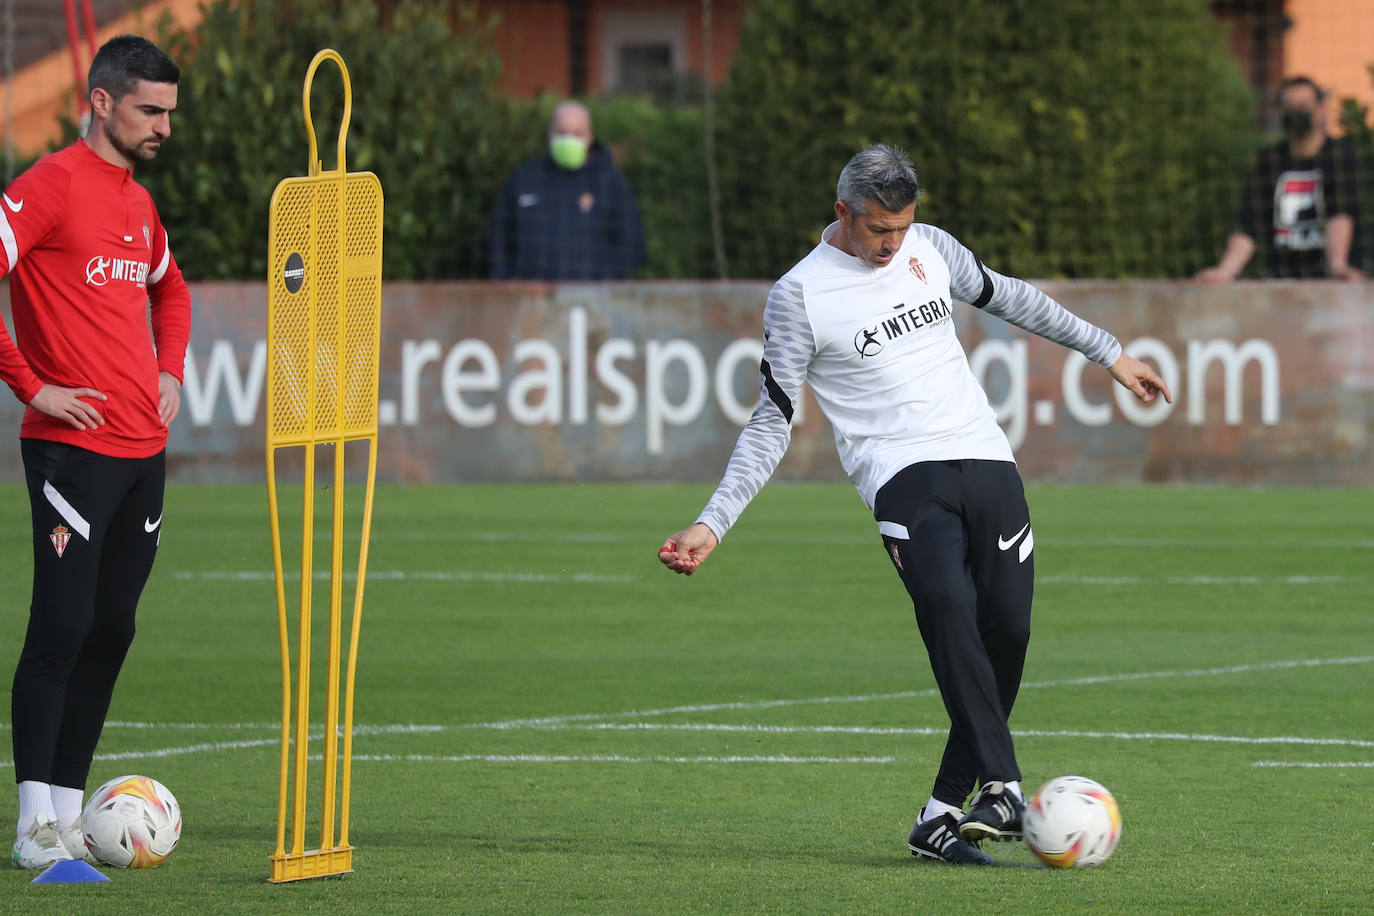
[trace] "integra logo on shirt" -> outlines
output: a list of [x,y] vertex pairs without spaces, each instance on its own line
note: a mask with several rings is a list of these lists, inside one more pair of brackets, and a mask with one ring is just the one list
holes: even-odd
[[861,358],[874,356],[881,352],[885,341],[891,341],[907,333],[948,320],[952,314],[948,301],[939,298],[911,308],[902,302],[893,307],[896,314],[882,320],[877,326],[861,328],[854,338],[855,348]]
[[854,345],[861,358],[877,355],[883,349],[883,343],[877,339],[879,327],[861,329],[855,336]]
[[85,268],[86,284],[101,287],[115,280],[129,282],[141,287],[145,286],[149,269],[149,262],[129,259],[95,256],[89,260]]

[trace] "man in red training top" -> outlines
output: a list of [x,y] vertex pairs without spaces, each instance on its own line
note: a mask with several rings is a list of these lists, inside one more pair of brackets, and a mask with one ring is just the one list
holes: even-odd
[[134,636],[136,606],[152,566],[161,534],[167,429],[177,415],[191,312],[190,297],[151,197],[132,177],[135,165],[153,159],[170,133],[170,117],[177,104],[180,69],[163,51],[139,36],[123,35],[103,44],[89,68],[90,126],[83,141],[41,159],[6,187],[0,207],[0,275],[9,275],[14,337],[0,323],[0,375],[27,409],[19,432],[32,513],[34,576],[28,629],[12,685],[12,728],[19,812],[12,862],[18,868],[42,868],[69,857],[89,858],[80,832],[83,791],[120,668]]

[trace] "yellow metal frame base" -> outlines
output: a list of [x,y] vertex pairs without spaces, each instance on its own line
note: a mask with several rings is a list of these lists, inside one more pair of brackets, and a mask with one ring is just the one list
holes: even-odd
[[315,850],[293,855],[271,856],[271,875],[268,882],[281,883],[297,880],[346,874],[352,871],[352,857],[353,847],[347,846],[328,850]]

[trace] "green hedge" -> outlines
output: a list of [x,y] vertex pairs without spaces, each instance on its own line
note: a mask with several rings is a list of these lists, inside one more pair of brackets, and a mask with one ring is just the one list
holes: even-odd
[[[713,242],[703,108],[664,106],[637,98],[589,99],[598,136],[612,147],[643,211],[649,253],[641,278],[776,277],[810,249],[831,217],[835,180],[846,159],[869,142],[893,142],[910,150],[925,188],[918,218],[949,228],[995,269],[1030,277],[1184,277],[1214,261],[1224,244],[1237,191],[1257,145],[1254,100],[1205,6],[1193,0],[1124,0],[1108,10],[1095,0],[927,0],[898,9],[876,0],[751,0],[730,74],[717,91],[715,147],[723,235]],[[387,198],[385,272],[390,279],[484,277],[486,216],[509,172],[526,157],[541,154],[552,98],[514,100],[496,94],[501,62],[492,47],[500,16],[432,0],[399,0],[384,17],[368,0],[213,0],[195,31],[178,35],[165,19],[158,38],[184,69],[172,140],[138,175],[157,199],[184,271],[192,279],[259,279],[265,272],[268,200],[280,179],[306,173],[306,142],[300,100],[304,71],[317,49],[333,46],[350,66],[354,93],[347,166],[378,173]],[[317,75],[312,107],[322,160],[333,168],[340,81],[328,64]],[[1374,144],[1362,110],[1352,120],[1374,164]]]
[[[348,169],[377,172],[386,200],[384,273],[389,279],[469,278],[486,276],[485,237],[486,218],[507,176],[522,160],[543,153],[549,114],[558,99],[516,100],[498,96],[495,87],[502,63],[490,46],[500,15],[479,19],[470,7],[404,0],[384,22],[372,3],[358,0],[260,0],[243,4],[219,0],[206,6],[204,20],[191,34],[176,33],[165,21],[158,38],[183,70],[173,137],[156,160],[138,170],[168,223],[183,272],[195,279],[259,278],[265,273],[268,203],[278,180],[307,170],[307,141],[301,109],[302,83],[307,65],[319,48],[332,47],[343,56],[352,77],[353,106],[346,151]],[[700,110],[658,106],[636,97],[589,101],[598,135],[612,147],[643,211],[649,253],[640,277],[694,277],[709,274],[711,241],[705,189],[704,135]],[[337,70],[326,63],[315,76],[311,110],[323,165],[333,169],[340,96]]]
[[[1360,202],[1362,209],[1360,233],[1358,240],[1360,244],[1360,263],[1367,274],[1374,275],[1374,127],[1369,123],[1369,108],[1348,97],[1341,104],[1339,121],[1344,133],[1354,138],[1362,156],[1366,182]],[[1374,81],[1374,65],[1368,69]]]
[[[1253,99],[1204,5],[1193,0],[1123,0],[1108,7],[1095,0],[923,0],[900,10],[881,0],[758,0],[720,100],[728,190],[734,201],[727,226],[735,275],[771,277],[812,245],[831,212],[836,176],[853,152],[872,142],[896,143],[910,151],[925,189],[917,219],[942,224],[997,269],[1034,277],[1140,277],[1185,275],[1216,258],[1235,191],[1255,140]],[[761,218],[787,245],[752,243]]]
[[[155,196],[185,274],[198,280],[264,276],[270,194],[283,177],[307,174],[307,141],[301,104],[302,84],[308,64],[319,49],[331,46],[341,54],[351,73],[353,104],[346,153],[348,170],[377,172],[386,196],[384,270],[389,279],[415,279],[469,274],[482,247],[486,216],[499,186],[493,179],[514,165],[513,151],[524,141],[523,106],[495,95],[500,62],[489,49],[494,21],[479,21],[470,10],[446,11],[446,5],[403,0],[384,24],[373,4],[348,0],[262,0],[234,3],[220,1],[206,5],[204,21],[190,34],[173,33],[165,23],[159,40],[184,69],[171,141],[156,161],[140,169],[139,176]],[[334,168],[342,89],[336,66],[322,64],[313,83],[311,110],[324,168]]]

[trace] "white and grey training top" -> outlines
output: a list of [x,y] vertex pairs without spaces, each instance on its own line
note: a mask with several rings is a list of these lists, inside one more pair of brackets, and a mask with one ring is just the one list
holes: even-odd
[[773,286],[764,309],[764,351],[759,402],[738,440],[722,480],[698,519],[721,539],[775,470],[790,442],[792,417],[806,381],[832,426],[842,466],[870,510],[880,487],[906,466],[923,461],[969,459],[1015,461],[1008,442],[956,336],[951,310],[956,298],[1110,367],[1123,351],[1115,337],[1080,318],[1031,285],[987,269],[970,250],[943,229],[927,224],[913,224],[890,263],[877,269],[829,244],[839,223],[830,224],[818,245]]

